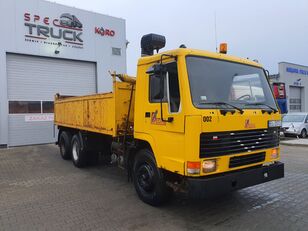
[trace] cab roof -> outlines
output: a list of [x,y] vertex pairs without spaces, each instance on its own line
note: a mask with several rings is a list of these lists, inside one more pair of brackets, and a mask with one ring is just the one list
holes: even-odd
[[180,48],[172,50],[164,52],[163,52],[150,56],[141,57],[138,62],[138,65],[142,65],[151,63],[155,62],[160,59],[161,54],[165,54],[177,56],[188,56],[186,55],[199,56],[206,57],[216,59],[240,63],[257,67],[262,67],[262,65],[256,62],[252,61],[248,59],[245,59],[230,55],[212,52],[201,50],[186,48]]

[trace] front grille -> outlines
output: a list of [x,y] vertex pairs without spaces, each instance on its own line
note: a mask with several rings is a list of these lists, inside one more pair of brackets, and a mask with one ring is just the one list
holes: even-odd
[[230,168],[240,167],[241,166],[253,164],[263,162],[265,159],[266,152],[262,152],[260,153],[259,153],[247,155],[232,157],[230,158],[229,167]]
[[265,149],[275,147],[279,145],[279,128],[270,128],[268,129],[249,130],[241,131],[220,132],[214,133],[202,133],[200,136],[200,158],[214,157],[239,153]]

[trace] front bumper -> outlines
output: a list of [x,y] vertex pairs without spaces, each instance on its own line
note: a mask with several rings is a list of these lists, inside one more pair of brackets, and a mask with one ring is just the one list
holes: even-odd
[[286,131],[282,133],[285,133],[283,134],[292,135],[300,135],[300,132],[296,131]]
[[301,133],[300,129],[288,128],[289,129],[283,128],[281,128],[281,130],[284,134],[295,135],[300,135],[300,131]]
[[284,177],[284,164],[280,162],[276,162],[269,166],[265,166],[254,168],[246,169],[229,173],[221,174],[219,176],[215,176],[198,178],[187,178],[187,184],[189,196],[193,198],[203,198],[221,194],[231,192],[240,189],[248,187],[266,182]]

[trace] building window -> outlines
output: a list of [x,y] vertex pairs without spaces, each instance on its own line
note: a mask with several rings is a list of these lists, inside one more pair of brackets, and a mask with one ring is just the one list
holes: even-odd
[[41,113],[41,101],[9,101],[9,113],[12,114],[19,114],[36,113]]
[[52,101],[43,101],[42,104],[42,110],[43,108],[42,112],[45,113],[54,113],[54,102]]
[[118,48],[112,47],[112,55],[119,56],[121,56],[121,48]]
[[301,104],[301,99],[290,99],[290,103],[293,104]]
[[295,98],[291,98],[290,100],[289,98],[290,106],[290,111],[295,112],[300,112],[302,110],[301,105],[301,99]]
[[9,101],[9,114],[29,114],[33,113],[37,114],[46,113],[54,113],[54,102],[52,101]]
[[301,110],[301,105],[290,105],[290,110],[292,111],[296,111],[300,112]]

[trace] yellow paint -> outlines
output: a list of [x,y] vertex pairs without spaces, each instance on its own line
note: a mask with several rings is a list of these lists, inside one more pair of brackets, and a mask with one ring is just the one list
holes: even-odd
[[[160,103],[150,103],[148,99],[149,89],[149,75],[145,73],[151,66],[160,60],[161,54],[157,54],[152,56],[141,58],[138,63],[138,68],[136,89],[134,136],[137,139],[144,140],[149,142],[153,150],[158,166],[167,170],[178,173],[182,175],[188,175],[186,171],[185,164],[189,161],[201,161],[205,159],[199,159],[199,146],[200,134],[203,132],[218,132],[267,128],[269,120],[281,120],[281,115],[277,113],[269,115],[262,113],[260,109],[246,109],[242,115],[238,111],[234,114],[228,113],[223,117],[217,109],[198,109],[193,106],[190,93],[189,80],[187,74],[185,59],[186,55],[194,55],[241,63],[251,65],[257,67],[261,67],[260,63],[223,54],[189,49],[177,49],[164,53],[167,54],[177,56],[181,102],[182,106],[181,112],[176,114],[169,113],[167,103],[163,103],[164,118],[171,116],[175,119],[172,123],[166,123],[163,125],[159,125],[151,123],[151,118],[145,118],[144,113],[148,112],[152,113],[157,111],[160,119]],[[226,155],[218,158],[218,167],[216,172],[205,174],[201,171],[201,175],[192,175],[195,177],[220,173],[230,171],[229,167],[229,159],[234,156],[251,154],[262,151],[266,151],[266,159],[264,162],[270,162],[271,149],[267,149],[249,153],[243,153],[235,155]],[[212,116],[212,123],[206,123],[202,121],[202,116]],[[173,62],[173,59],[164,57],[163,63]],[[234,170],[249,167],[258,164],[254,164],[231,169]]]
[[[112,136],[114,137],[123,135],[128,111],[132,85],[128,83],[118,82],[114,82],[113,92],[109,93],[77,97],[59,98],[55,97],[55,125],[61,126],[94,132]],[[132,102],[130,117],[130,124],[133,125],[134,105]],[[134,94],[133,96],[133,101],[134,103]]]

